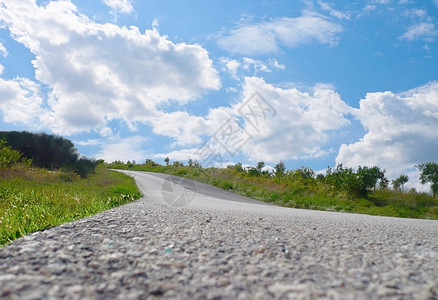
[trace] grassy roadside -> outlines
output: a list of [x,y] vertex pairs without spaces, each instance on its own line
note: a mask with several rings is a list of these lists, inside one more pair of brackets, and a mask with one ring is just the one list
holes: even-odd
[[123,169],[164,173],[183,176],[224,189],[258,200],[286,207],[355,213],[374,215],[424,219],[433,219],[438,220],[438,200],[425,193],[395,191],[388,189],[378,189],[369,193],[368,197],[356,197],[344,191],[336,190],[330,185],[313,178],[304,179],[299,176],[291,178],[281,178],[258,176],[250,176],[245,172],[239,172],[232,168],[221,169],[213,168],[197,168],[185,166],[138,164],[108,163],[107,167],[118,169]]
[[13,169],[0,170],[0,246],[31,232],[41,230],[91,215],[138,199],[140,194],[133,179],[121,173],[112,171],[102,167],[97,167],[96,172],[85,179],[79,178],[76,174],[60,171],[49,171],[42,169],[34,169],[21,165],[16,165]]

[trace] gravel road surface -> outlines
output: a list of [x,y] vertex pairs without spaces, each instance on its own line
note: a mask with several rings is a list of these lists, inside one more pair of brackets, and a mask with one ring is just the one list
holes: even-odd
[[[84,219],[25,236],[0,249],[0,299],[260,299],[438,299],[438,221],[390,218],[351,214],[281,208],[260,203],[184,179],[178,186],[179,179],[166,176],[142,172],[126,172],[135,177],[144,197],[136,202]],[[177,207],[167,204],[173,200],[176,206],[183,201],[189,202],[187,206]]]

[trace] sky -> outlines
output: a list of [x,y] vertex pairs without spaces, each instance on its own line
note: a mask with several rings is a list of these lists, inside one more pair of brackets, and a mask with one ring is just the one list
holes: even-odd
[[57,134],[72,140],[81,154],[110,162],[117,160],[143,162],[148,158],[163,164],[165,157],[186,162],[190,158],[207,167],[239,162],[255,166],[260,160],[273,167],[282,159],[289,170],[307,166],[319,172],[341,163],[346,167],[380,166],[391,181],[403,173],[410,177],[410,186],[422,190],[415,165],[425,161],[438,161],[438,0],[422,1],[402,0],[328,1],[317,0],[289,1],[219,1],[80,0],[62,1],[36,0],[0,0],[0,130],[23,130]]

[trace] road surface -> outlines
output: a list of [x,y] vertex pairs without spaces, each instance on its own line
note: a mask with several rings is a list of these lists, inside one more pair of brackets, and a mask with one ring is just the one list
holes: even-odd
[[438,299],[438,221],[405,219],[284,208],[268,205],[204,185],[172,177],[150,173],[125,171],[134,178],[145,197],[135,202],[91,217],[25,236],[0,249],[0,299],[244,299]]

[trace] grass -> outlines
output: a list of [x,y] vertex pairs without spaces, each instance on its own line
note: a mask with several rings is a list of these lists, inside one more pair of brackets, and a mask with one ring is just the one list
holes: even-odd
[[313,178],[309,179],[297,178],[280,178],[261,176],[250,176],[245,172],[239,172],[232,168],[221,169],[211,168],[191,168],[187,166],[180,167],[145,164],[133,164],[113,163],[106,166],[112,168],[156,172],[183,176],[227,190],[247,197],[285,207],[344,212],[408,218],[433,219],[438,219],[438,200],[430,195],[425,193],[395,191],[386,189],[371,191],[367,198],[353,196],[344,191],[335,190],[332,186]]
[[35,231],[42,230],[67,222],[79,219],[136,200],[141,196],[133,179],[119,172],[114,172],[102,167],[97,167],[96,172],[85,179],[79,178],[76,174],[62,171],[49,171],[42,169],[34,169],[18,164],[11,169],[0,169],[0,245],[4,245],[24,235]]

